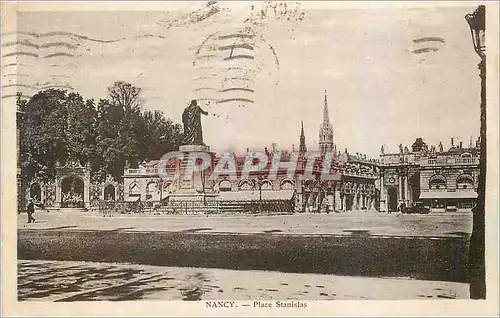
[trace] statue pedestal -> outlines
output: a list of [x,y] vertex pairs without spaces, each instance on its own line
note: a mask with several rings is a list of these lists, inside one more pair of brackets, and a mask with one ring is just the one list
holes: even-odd
[[206,203],[215,201],[215,199],[218,195],[214,191],[213,183],[209,181],[209,176],[205,171],[193,173],[186,178],[186,172],[189,159],[189,154],[192,152],[202,152],[206,153],[213,158],[213,154],[209,150],[209,146],[199,145],[183,145],[179,147],[179,152],[184,153],[183,160],[177,161],[176,174],[181,176],[176,182],[176,189],[170,194],[169,199],[170,201],[195,202]]

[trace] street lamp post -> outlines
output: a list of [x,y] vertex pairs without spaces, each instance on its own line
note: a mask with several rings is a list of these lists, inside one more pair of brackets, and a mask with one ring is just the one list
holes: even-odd
[[473,228],[470,240],[469,251],[468,271],[470,287],[470,299],[486,299],[485,270],[485,210],[486,166],[486,82],[485,27],[485,5],[480,5],[474,12],[465,16],[470,27],[474,48],[481,60],[478,66],[480,71],[481,85],[480,112],[480,161],[479,166],[480,170],[478,186],[478,194],[477,203],[473,210]]
[[262,175],[259,175],[258,178],[259,196],[259,212],[262,213],[262,189],[263,181],[264,179]]

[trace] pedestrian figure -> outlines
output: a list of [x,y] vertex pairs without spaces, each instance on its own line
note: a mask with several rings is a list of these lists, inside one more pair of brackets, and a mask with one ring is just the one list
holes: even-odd
[[400,203],[400,205],[398,207],[398,212],[404,213],[404,203]]
[[34,203],[32,199],[29,199],[29,202],[27,206],[28,222],[29,223],[35,223],[35,217],[34,219],[33,215],[35,211],[34,207]]

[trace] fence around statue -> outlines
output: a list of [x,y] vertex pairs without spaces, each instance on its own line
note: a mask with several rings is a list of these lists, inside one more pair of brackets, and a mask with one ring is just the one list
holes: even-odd
[[294,209],[294,200],[266,200],[264,201],[214,201],[203,203],[204,202],[181,201],[164,203],[164,201],[138,201],[134,202],[116,201],[100,201],[97,206],[98,213],[105,216],[132,215],[168,215],[205,214],[216,214],[232,212],[237,213],[253,214],[262,213],[293,213]]

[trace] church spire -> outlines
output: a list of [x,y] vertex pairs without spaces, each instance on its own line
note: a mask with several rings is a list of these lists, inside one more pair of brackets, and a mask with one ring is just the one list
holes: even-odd
[[307,151],[307,147],[305,141],[305,137],[304,130],[303,121],[301,121],[301,130],[300,139],[299,152],[302,153],[306,153]]
[[319,143],[320,151],[323,155],[326,152],[334,150],[333,133],[333,128],[330,121],[328,109],[327,93],[325,89],[324,105],[323,116],[323,122],[320,126],[319,135]]
[[324,102],[323,119],[323,126],[329,126],[331,125],[329,115],[328,109],[327,96],[327,91],[325,90]]

